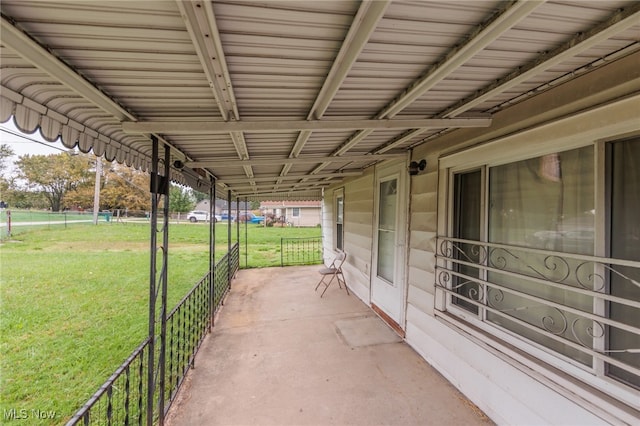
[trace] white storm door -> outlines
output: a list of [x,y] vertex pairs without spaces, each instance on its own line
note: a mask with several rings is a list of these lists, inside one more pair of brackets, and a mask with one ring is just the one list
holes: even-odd
[[377,181],[375,230],[372,269],[371,296],[371,302],[402,328],[402,321],[404,302],[404,279],[405,225],[406,215],[403,207],[405,198],[403,190],[404,183],[396,167],[393,173],[379,175]]

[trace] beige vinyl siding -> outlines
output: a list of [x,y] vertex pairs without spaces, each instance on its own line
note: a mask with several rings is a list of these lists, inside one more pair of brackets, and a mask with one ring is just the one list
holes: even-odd
[[373,194],[371,190],[373,183],[373,173],[371,172],[345,185],[345,222],[344,226],[345,234],[345,250],[348,254],[348,263],[353,266],[353,276],[357,278],[358,284],[368,289],[370,285],[370,277],[371,249],[373,242],[372,226],[373,218]]
[[294,208],[299,208],[299,216],[296,217],[293,215],[294,207],[289,207],[286,210],[286,217],[288,222],[297,227],[314,227],[321,224],[321,212],[320,208],[316,207],[307,207],[302,206]]
[[435,241],[437,233],[438,163],[436,156],[420,157],[420,153],[416,152],[413,158],[427,158],[427,167],[424,172],[416,176],[411,177],[411,203],[409,230],[408,279],[407,309],[414,307],[420,311],[431,314],[433,310],[433,302],[435,271]]
[[335,255],[333,249],[335,242],[335,225],[334,202],[336,190],[343,189],[345,203],[344,220],[344,250],[347,254],[347,259],[344,267],[345,277],[350,289],[360,298],[368,304],[369,298],[371,259],[371,249],[373,242],[372,226],[373,220],[373,191],[374,179],[373,170],[369,170],[363,176],[326,190],[323,204],[324,208],[323,227],[325,258]]

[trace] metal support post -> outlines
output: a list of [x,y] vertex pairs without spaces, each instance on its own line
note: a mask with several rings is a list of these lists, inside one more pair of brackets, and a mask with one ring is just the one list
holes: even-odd
[[210,210],[209,215],[210,219],[209,236],[209,303],[210,310],[209,319],[209,331],[210,333],[214,324],[215,302],[215,229],[216,229],[215,225],[216,221],[215,216],[215,197],[216,193],[215,188],[216,181],[213,176],[210,181],[211,184],[209,192],[209,196]]
[[229,221],[227,229],[227,237],[228,247],[227,254],[228,252],[227,261],[227,276],[229,289],[231,284],[231,251],[232,241],[231,243],[232,233],[231,208],[231,192],[232,191],[228,190],[227,197],[228,209],[228,213]]
[[[147,382],[147,426],[153,426],[156,403],[154,399],[156,388],[158,392],[158,418],[160,426],[164,424],[164,400],[165,368],[164,370],[166,339],[166,300],[167,278],[168,243],[169,180],[168,176],[169,150],[165,147],[164,176],[159,176],[159,146],[157,137],[152,136],[151,193],[150,242],[150,272],[149,295],[149,340]],[[161,200],[163,204],[163,217],[161,230],[163,233],[162,246],[158,246],[158,214]],[[160,275],[158,276],[158,254],[162,254]],[[159,352],[157,366],[155,361],[156,348]],[[160,306],[158,315],[158,301]],[[160,330],[156,330],[160,324]]]
[[[248,268],[248,226],[245,220],[245,268]],[[249,216],[248,215],[248,211],[247,210],[248,206],[247,201],[247,197],[245,197],[245,217]]]
[[166,347],[167,335],[166,330],[167,308],[168,268],[169,246],[169,220],[170,204],[169,200],[170,174],[169,168],[170,160],[170,148],[164,145],[164,174],[161,183],[161,196],[163,204],[163,225],[162,229],[163,237],[162,266],[160,279],[161,281],[161,300],[160,319],[161,323],[160,338],[161,343],[159,357],[159,399],[158,403],[159,421],[160,426],[164,426],[165,407],[166,371],[165,373],[166,359]]
[[[236,230],[236,240],[239,245],[240,239],[240,208],[239,204],[240,200],[239,197],[236,197],[236,215],[237,219]],[[245,223],[246,221],[246,215],[245,217]]]

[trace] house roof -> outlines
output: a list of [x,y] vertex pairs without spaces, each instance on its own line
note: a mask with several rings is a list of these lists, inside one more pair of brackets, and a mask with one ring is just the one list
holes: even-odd
[[639,51],[640,2],[617,0],[589,1],[360,1],[108,1],[2,0],[1,7],[1,79],[0,122],[14,117],[17,127],[30,134],[38,129],[48,141],[61,136],[64,145],[149,171],[153,136],[170,149],[170,174],[174,180],[204,191],[214,176],[219,194],[252,199],[321,199],[323,188],[388,158],[405,157],[411,148],[463,127],[490,126],[493,113],[615,59]]
[[290,208],[294,207],[307,208],[321,208],[321,201],[307,201],[285,200],[281,201],[263,201],[259,204],[261,208]]

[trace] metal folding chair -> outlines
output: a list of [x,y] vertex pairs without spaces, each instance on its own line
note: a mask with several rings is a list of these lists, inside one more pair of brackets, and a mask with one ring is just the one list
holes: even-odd
[[322,297],[331,283],[336,279],[340,288],[344,285],[344,288],[349,296],[349,293],[341,267],[346,259],[346,252],[339,252],[334,259],[331,264],[327,267],[322,268],[319,272],[322,276],[321,279],[316,286],[315,291],[316,291],[322,283],[325,287],[322,292],[320,297]]

